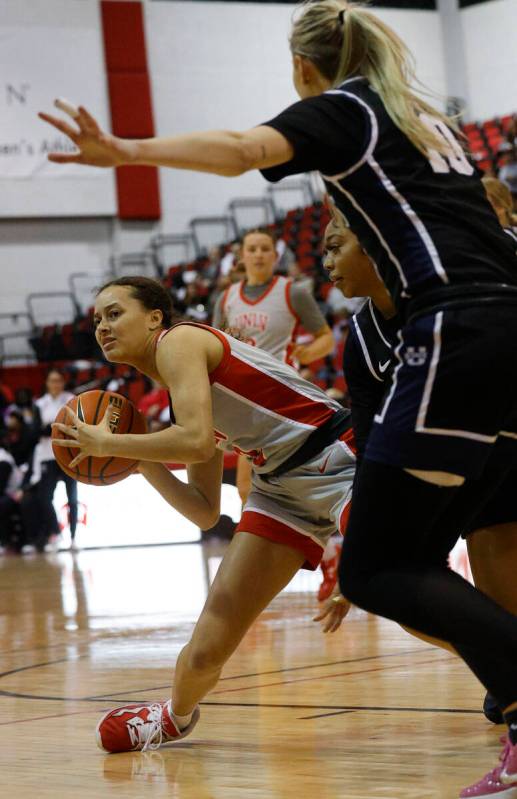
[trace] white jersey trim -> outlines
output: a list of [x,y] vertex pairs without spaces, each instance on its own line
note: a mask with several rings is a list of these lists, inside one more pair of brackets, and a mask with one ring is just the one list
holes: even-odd
[[[232,348],[232,356],[260,372],[267,375],[271,379],[273,379],[300,395],[314,402],[324,405],[332,411],[336,412],[336,405],[331,402],[325,402],[325,395],[320,395],[316,396],[302,390],[300,386],[294,384],[283,378],[273,371],[270,372],[264,369],[256,362],[252,360],[248,360]],[[292,369],[288,364],[280,364],[285,368]],[[293,369],[293,373],[298,377],[297,372]],[[260,351],[260,347],[255,349]],[[310,427],[316,427],[316,424]],[[320,388],[318,392],[322,391]]]
[[383,423],[388,409],[396,389],[397,383],[398,373],[403,364],[403,362],[399,354],[404,342],[401,331],[398,332],[399,343],[394,352],[395,357],[397,358],[399,362],[393,371],[392,385],[388,394],[384,405],[379,414],[374,415],[374,421],[378,423]]
[[364,100],[354,95],[340,89],[326,91],[325,94],[340,95],[345,96],[353,100],[365,108],[369,116],[371,128],[370,139],[365,151],[359,160],[351,167],[345,171],[332,176],[327,176],[321,173],[322,178],[326,180],[333,181],[341,179],[351,174],[363,165],[371,156],[376,146],[378,139],[378,124],[374,113]]
[[457,429],[434,428],[425,426],[426,417],[433,388],[441,351],[441,334],[444,312],[441,311],[436,314],[433,333],[434,342],[432,356],[422,398],[417,417],[415,432],[422,433],[458,437],[482,442],[491,444],[495,442],[498,436],[493,436]]
[[391,249],[378,228],[362,207],[357,202],[353,196],[340,184],[338,180],[327,179],[333,183],[338,190],[346,196],[349,201],[363,217],[374,232],[387,253],[389,258],[396,268],[400,278],[402,285],[404,289],[408,287],[408,282],[406,279],[402,266]]
[[385,338],[377,321],[374,309],[372,300],[368,298],[368,303],[370,314],[376,329],[379,335],[382,340],[391,351],[393,345]]
[[422,221],[404,197],[399,192],[372,155],[368,159],[369,166],[374,170],[385,189],[397,202],[400,206],[403,212],[413,225],[420,237],[430,257],[436,272],[444,283],[448,284],[449,280],[435,246],[430,235]]
[[301,422],[282,415],[273,410],[253,401],[229,388],[223,384],[216,381],[211,386],[217,386],[220,390],[229,395],[246,404],[251,407],[260,409],[265,414],[274,418],[286,424],[311,431],[317,429],[316,425]]
[[372,363],[370,357],[362,332],[355,316],[352,319],[360,344],[365,360],[369,369],[371,373],[378,382],[384,382],[376,373]]

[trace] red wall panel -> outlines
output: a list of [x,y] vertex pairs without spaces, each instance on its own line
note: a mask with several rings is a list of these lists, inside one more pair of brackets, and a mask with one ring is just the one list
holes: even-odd
[[[141,2],[120,2],[116,0],[101,0],[101,9],[105,55],[110,101],[112,128],[115,135],[127,138],[149,138],[155,135],[150,82],[147,65],[143,11]],[[158,170],[153,167],[124,167],[116,170],[118,205],[119,217],[123,219],[159,219],[161,215]]]

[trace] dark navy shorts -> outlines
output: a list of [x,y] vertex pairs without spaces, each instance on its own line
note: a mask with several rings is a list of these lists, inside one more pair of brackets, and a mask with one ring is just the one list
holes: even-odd
[[517,469],[511,469],[496,491],[466,527],[463,532],[464,537],[477,530],[489,528],[500,524],[517,523]]
[[517,305],[502,304],[497,306],[472,306],[465,308],[442,310],[411,320],[399,333],[399,344],[395,352],[396,364],[367,443],[365,458],[404,468],[449,472],[473,479],[480,478],[488,460],[500,464],[502,468],[517,467]]

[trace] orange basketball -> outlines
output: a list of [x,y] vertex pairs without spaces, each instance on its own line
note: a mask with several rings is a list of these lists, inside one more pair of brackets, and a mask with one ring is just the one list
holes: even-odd
[[[135,407],[132,402],[121,395],[110,391],[92,390],[73,398],[67,403],[83,422],[94,425],[100,423],[108,407],[110,411],[110,425],[113,434],[133,433],[138,435],[147,431],[145,419]],[[53,452],[60,467],[68,475],[80,482],[100,486],[113,484],[125,478],[137,469],[138,461],[117,457],[98,457],[90,456],[70,470],[69,464],[80,451],[76,448],[56,446],[53,443]],[[70,418],[63,407],[55,418],[56,422],[70,424]],[[67,436],[56,428],[52,428],[52,439],[65,438]]]

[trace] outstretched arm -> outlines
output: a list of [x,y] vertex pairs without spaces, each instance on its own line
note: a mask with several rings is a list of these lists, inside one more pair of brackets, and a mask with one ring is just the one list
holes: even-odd
[[77,148],[77,152],[72,154],[50,153],[48,159],[56,163],[76,163],[101,167],[115,167],[125,165],[142,165],[161,166],[217,174],[225,176],[237,176],[253,169],[261,169],[278,165],[291,160],[294,153],[293,147],[283,135],[269,126],[259,126],[244,132],[222,130],[137,140],[122,139],[102,130],[97,122],[82,105],[77,108],[66,102],[57,100],[55,104],[71,118],[72,122],[44,113],[39,114],[40,118],[70,138]]

